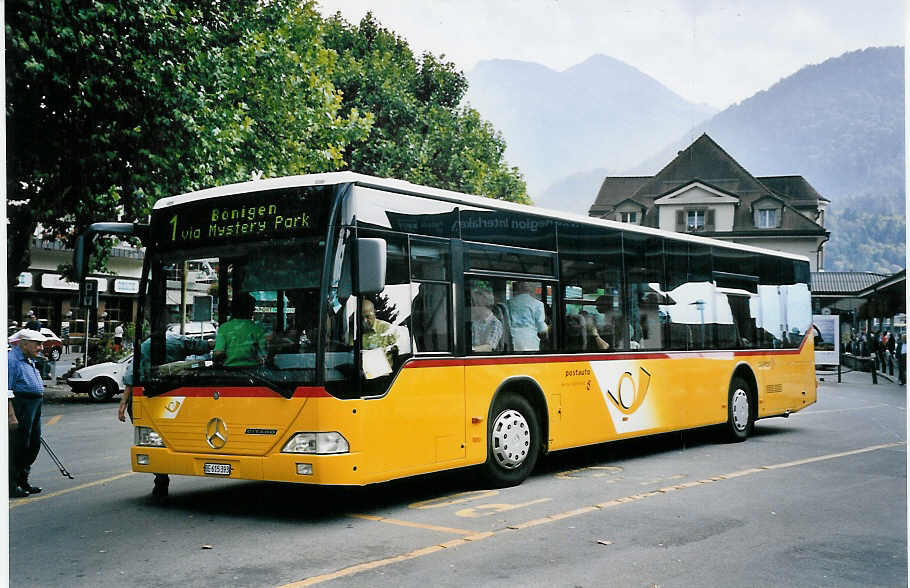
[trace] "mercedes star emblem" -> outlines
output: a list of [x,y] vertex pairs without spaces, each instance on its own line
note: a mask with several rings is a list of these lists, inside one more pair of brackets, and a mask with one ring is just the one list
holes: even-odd
[[228,435],[227,427],[223,420],[217,417],[212,419],[207,423],[206,430],[206,440],[210,447],[214,449],[220,449],[224,447],[227,441]]

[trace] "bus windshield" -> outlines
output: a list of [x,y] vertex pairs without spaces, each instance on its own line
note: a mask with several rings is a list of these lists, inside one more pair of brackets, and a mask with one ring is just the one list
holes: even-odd
[[324,257],[324,240],[312,237],[278,242],[246,242],[212,251],[175,252],[157,256],[152,266],[150,338],[140,347],[142,380],[150,396],[183,386],[216,385],[250,385],[265,386],[284,396],[291,396],[296,386],[315,384],[320,282]]

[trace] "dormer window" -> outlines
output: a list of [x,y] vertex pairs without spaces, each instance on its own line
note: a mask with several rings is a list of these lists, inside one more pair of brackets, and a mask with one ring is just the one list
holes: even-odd
[[710,208],[692,208],[694,209],[677,210],[676,215],[676,230],[679,232],[713,232],[715,229],[715,218],[714,210]]
[[777,228],[779,225],[779,209],[773,208],[775,209],[758,209],[756,212],[756,227],[765,229],[770,228]]
[[705,226],[705,210],[687,210],[687,221],[686,228],[687,232],[699,232],[704,230]]
[[625,212],[620,212],[618,221],[625,223],[638,224],[637,216],[637,212],[633,211],[629,211]]

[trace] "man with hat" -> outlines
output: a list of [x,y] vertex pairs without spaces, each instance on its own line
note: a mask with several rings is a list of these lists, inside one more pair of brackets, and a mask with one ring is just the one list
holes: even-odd
[[28,480],[30,469],[37,457],[41,443],[41,429],[40,422],[44,388],[41,376],[33,360],[39,353],[46,338],[40,332],[30,329],[22,329],[9,338],[10,343],[14,343],[8,354],[8,395],[12,394],[12,402],[18,427],[11,442],[15,441],[14,459],[10,466],[9,491],[10,497],[23,497],[41,492],[41,488],[31,485]]

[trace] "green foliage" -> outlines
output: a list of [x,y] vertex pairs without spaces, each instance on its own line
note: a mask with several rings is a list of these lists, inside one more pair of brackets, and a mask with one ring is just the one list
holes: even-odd
[[342,91],[344,111],[373,113],[375,122],[367,140],[350,146],[346,159],[353,171],[386,177],[393,177],[441,188],[479,194],[500,199],[529,203],[524,182],[517,168],[507,166],[503,159],[506,145],[500,134],[473,109],[459,106],[467,89],[466,78],[455,66],[427,53],[416,59],[405,41],[380,25],[369,12],[357,26],[351,26],[337,14],[326,22],[325,44],[337,52],[339,61],[333,77],[334,85]]
[[337,56],[321,45],[321,19],[310,6],[288,1],[275,1],[234,16],[231,10],[222,11],[214,25],[221,35],[211,35],[213,23],[196,20],[163,34],[184,36],[190,44],[187,57],[152,64],[177,82],[177,91],[167,97],[175,119],[184,127],[188,140],[181,147],[182,160],[177,165],[186,178],[185,189],[192,189],[246,180],[254,176],[270,177],[341,169],[345,164],[342,154],[349,143],[364,139],[373,119],[371,115],[362,116],[355,108],[340,116],[341,96],[330,81]]
[[[72,0],[13,0],[8,4],[6,29],[8,165],[8,285],[29,265],[30,237],[39,226],[43,237],[70,242],[91,223],[103,220],[145,221],[155,199],[195,189],[263,177],[346,169],[519,201],[527,201],[522,175],[503,163],[504,141],[474,110],[458,107],[466,89],[465,77],[452,65],[427,54],[416,60],[405,42],[368,17],[354,28],[337,17],[325,21],[308,2],[293,0],[220,0],[96,1],[87,6]],[[95,265],[106,264],[104,248]]]
[[106,334],[98,338],[93,338],[89,339],[88,350],[88,360],[87,365],[94,365],[107,362],[115,362],[132,353],[122,348],[119,350],[115,349],[112,335]]
[[830,211],[826,224],[832,236],[825,249],[825,269],[829,271],[868,271],[885,274],[894,273],[906,267],[905,227],[906,223],[905,213],[896,198],[890,206],[883,202],[871,203],[869,197],[841,199],[837,207]]

